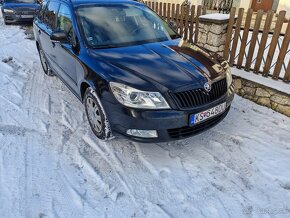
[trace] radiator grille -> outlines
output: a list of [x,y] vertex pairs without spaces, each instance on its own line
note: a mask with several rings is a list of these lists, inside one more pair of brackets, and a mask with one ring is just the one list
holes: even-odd
[[212,84],[212,88],[210,92],[206,92],[205,90],[201,88],[182,92],[177,92],[172,94],[175,101],[180,109],[189,109],[200,106],[204,105],[218,99],[227,93],[227,83],[226,79],[223,79],[219,81]]

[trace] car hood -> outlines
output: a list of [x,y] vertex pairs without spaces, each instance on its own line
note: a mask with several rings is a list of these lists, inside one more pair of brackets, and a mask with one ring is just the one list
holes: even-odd
[[34,9],[34,10],[39,8],[39,4],[35,3],[4,3],[3,6],[3,8],[8,8],[6,9],[11,8],[17,10],[30,9]]
[[[160,90],[182,91],[188,89],[188,87],[203,87],[205,82],[211,82],[225,76],[224,72],[226,67],[223,61],[219,56],[209,53],[193,44],[178,40],[173,40],[171,41],[156,43],[152,43],[136,46],[100,50],[96,49],[92,51],[93,56],[103,61],[109,65],[134,75],[156,86]],[[125,81],[128,83],[134,83],[134,81]],[[117,74],[112,76],[119,79]]]

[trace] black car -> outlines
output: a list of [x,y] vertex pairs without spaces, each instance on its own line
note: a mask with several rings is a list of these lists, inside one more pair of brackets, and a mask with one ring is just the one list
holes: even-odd
[[84,104],[89,123],[96,136],[101,139],[110,139],[113,133],[118,133],[136,140],[146,142],[168,141],[188,137],[201,132],[217,124],[227,115],[234,96],[234,90],[231,73],[227,63],[219,56],[182,40],[174,30],[152,10],[143,4],[132,0],[81,0],[63,1],[52,0],[43,2],[40,12],[34,23],[34,31],[36,38],[36,44],[44,71],[49,76],[57,75]]
[[4,0],[4,2],[2,6],[2,13],[5,24],[8,24],[22,22],[32,22],[36,15],[39,9],[39,5],[37,1],[35,0]]

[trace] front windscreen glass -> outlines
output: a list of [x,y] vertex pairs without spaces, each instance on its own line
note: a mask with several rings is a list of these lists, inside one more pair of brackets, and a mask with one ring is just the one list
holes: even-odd
[[83,6],[78,9],[77,12],[82,29],[87,42],[90,47],[98,48],[111,47],[116,47],[130,45],[134,45],[149,42],[165,41],[179,37],[170,27],[170,26],[151,10],[145,6],[126,4],[112,4],[110,5],[99,5]]

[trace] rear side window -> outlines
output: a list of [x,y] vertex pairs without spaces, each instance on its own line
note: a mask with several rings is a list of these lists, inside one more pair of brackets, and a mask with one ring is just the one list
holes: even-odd
[[47,10],[46,10],[44,15],[44,19],[43,19],[46,24],[53,30],[56,29],[56,24],[57,14],[59,6],[59,3],[55,2],[50,2],[48,5]]
[[58,29],[66,32],[68,36],[69,39],[71,40],[73,36],[73,31],[72,18],[70,10],[66,5],[61,4],[58,15],[57,23],[57,27]]

